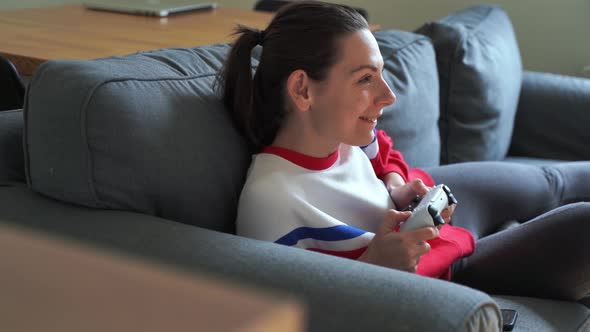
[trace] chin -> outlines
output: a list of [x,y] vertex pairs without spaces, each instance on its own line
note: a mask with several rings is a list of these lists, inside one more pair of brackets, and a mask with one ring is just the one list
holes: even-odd
[[358,146],[365,146],[370,144],[373,140],[375,136],[374,135],[373,131],[370,132],[370,133],[360,136],[355,139],[353,144],[349,144],[349,145]]

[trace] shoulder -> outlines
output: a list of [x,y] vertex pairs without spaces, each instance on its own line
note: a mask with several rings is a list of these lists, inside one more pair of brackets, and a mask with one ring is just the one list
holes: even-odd
[[288,190],[291,186],[295,174],[282,159],[273,155],[265,154],[260,155],[256,155],[248,172],[247,179],[242,190],[241,199],[251,198],[262,201],[273,201],[284,198],[289,196],[290,191]]
[[279,170],[261,164],[252,166],[249,172],[248,177],[240,195],[236,228],[239,235],[270,241],[274,241],[292,227],[288,222],[295,219],[292,216],[298,190],[288,170]]

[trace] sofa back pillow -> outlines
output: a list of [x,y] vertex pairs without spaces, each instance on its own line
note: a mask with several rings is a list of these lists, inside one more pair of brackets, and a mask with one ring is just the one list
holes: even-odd
[[236,206],[250,158],[244,141],[234,129],[230,118],[213,90],[214,80],[229,49],[228,44],[192,49],[168,49],[88,61],[51,61],[42,65],[31,80],[27,98],[26,115],[26,140],[27,174],[32,189],[45,195],[64,201],[96,208],[130,210],[217,230],[233,232]]
[[520,90],[522,77],[522,67],[519,49],[509,17],[502,8],[494,5],[478,5],[454,13],[436,22],[428,23],[416,31],[431,38],[436,51],[440,84],[440,106],[441,164],[480,160],[502,160],[506,155],[509,147]]
[[385,108],[382,116],[378,122],[378,128],[385,130],[394,141],[394,148],[402,152],[407,163],[413,167],[430,167],[439,165],[440,153],[440,142],[438,126],[439,110],[439,85],[435,54],[432,44],[428,38],[415,33],[392,30],[375,32],[375,34],[384,62],[383,76],[386,81],[396,96],[396,102],[392,105]]

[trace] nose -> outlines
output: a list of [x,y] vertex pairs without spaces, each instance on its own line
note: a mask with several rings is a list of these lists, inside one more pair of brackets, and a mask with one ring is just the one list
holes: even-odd
[[377,103],[382,107],[388,106],[393,104],[396,100],[396,96],[390,88],[386,81],[382,78],[381,79],[382,83],[382,88],[378,98],[377,99]]

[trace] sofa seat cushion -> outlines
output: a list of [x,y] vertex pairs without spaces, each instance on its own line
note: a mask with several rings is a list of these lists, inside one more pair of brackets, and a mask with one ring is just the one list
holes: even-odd
[[590,331],[590,309],[580,303],[534,298],[510,296],[492,296],[502,309],[515,309],[518,313],[518,317],[513,332],[524,331],[542,331],[547,332],[578,331]]
[[507,153],[510,143],[522,80],[522,67],[519,50],[510,19],[501,7],[490,5],[480,5],[458,11],[436,22],[429,23],[417,30],[432,39],[436,51],[440,83],[440,104],[441,160],[442,164],[482,160],[502,160]]
[[217,230],[233,232],[237,201],[250,159],[244,141],[234,129],[230,118],[213,89],[216,76],[230,45],[222,44],[207,47],[168,49],[87,61],[49,61],[40,67],[30,82],[26,109],[26,151],[30,183],[33,190],[59,200],[91,207],[134,211]]
[[396,96],[396,102],[392,105],[385,108],[383,114],[378,123],[378,128],[385,130],[394,141],[394,148],[402,152],[407,163],[413,167],[430,167],[439,165],[440,155],[440,140],[438,127],[439,109],[439,85],[435,53],[432,44],[428,38],[415,33],[392,30],[384,30],[375,33],[384,62],[383,76],[386,81]]

